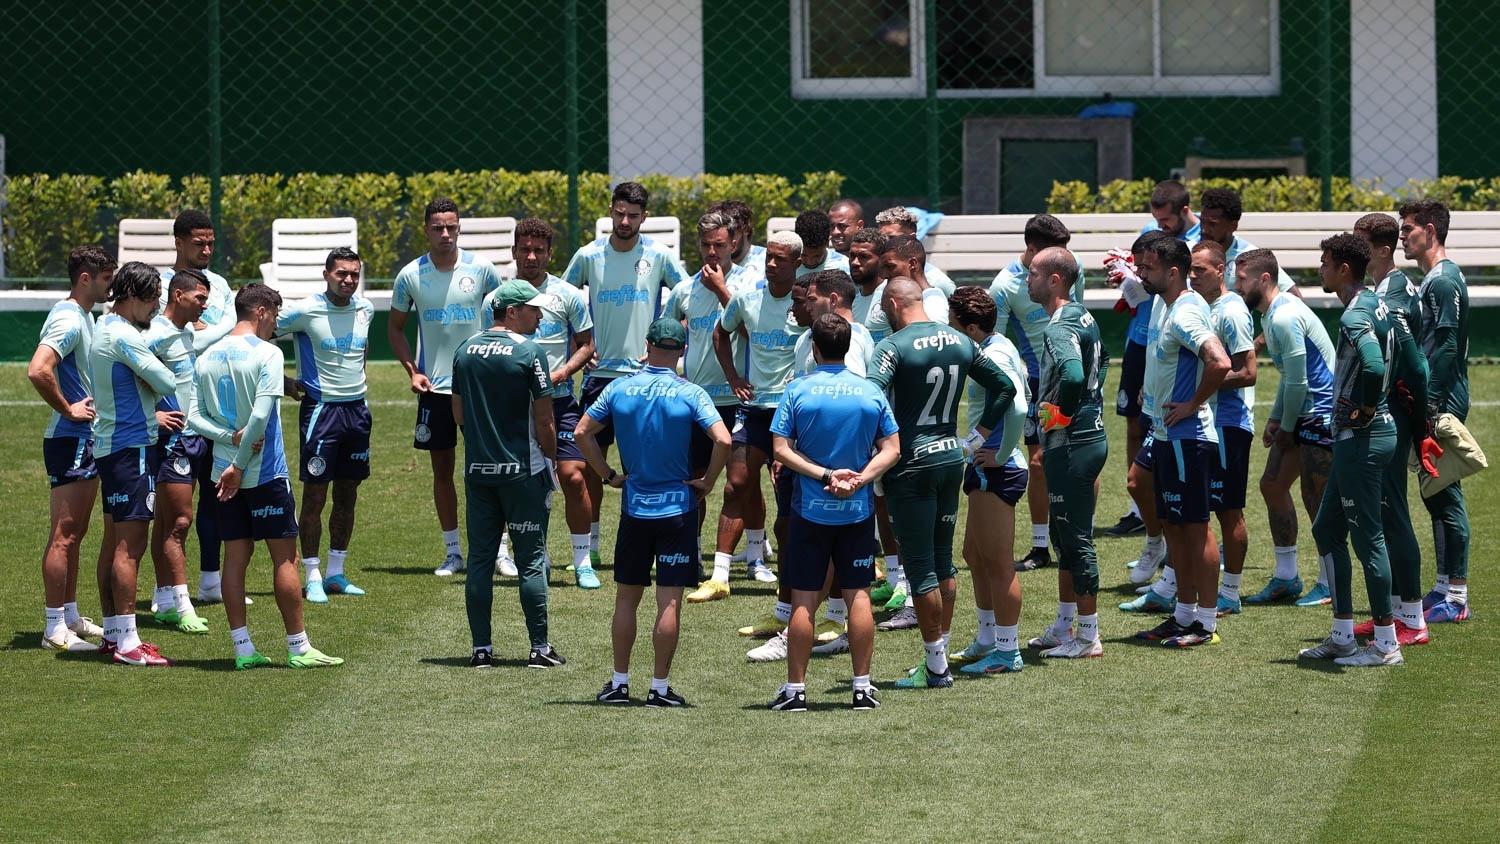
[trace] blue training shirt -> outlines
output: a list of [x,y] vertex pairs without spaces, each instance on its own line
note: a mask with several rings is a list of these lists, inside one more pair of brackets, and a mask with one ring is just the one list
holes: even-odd
[[[1127,341],[1142,345],[1147,345],[1152,311],[1157,299],[1153,294],[1138,307],[1127,328]],[[1196,223],[1177,237],[1190,248],[1198,243],[1201,238],[1201,223]],[[1140,234],[1160,229],[1154,219],[1151,223],[1142,227]]]

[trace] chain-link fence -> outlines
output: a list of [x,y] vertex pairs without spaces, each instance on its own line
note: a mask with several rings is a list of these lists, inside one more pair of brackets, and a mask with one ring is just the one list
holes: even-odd
[[[249,0],[183,0],[171,3],[83,1],[18,4],[0,28],[0,122],[10,175],[83,174],[65,180],[10,182],[5,246],[11,276],[55,275],[68,239],[96,232],[107,240],[120,216],[166,216],[182,206],[210,205],[220,222],[224,267],[247,276],[266,253],[269,221],[277,216],[356,215],[374,276],[385,276],[420,249],[411,213],[437,190],[452,192],[470,214],[538,214],[559,227],[565,248],[590,237],[611,180],[657,172],[663,212],[692,219],[707,201],[749,189],[762,216],[824,203],[831,189],[862,199],[869,212],[900,202],[956,213],[1029,213],[1047,208],[1056,183],[1077,183],[1068,210],[1116,210],[1110,198],[1137,194],[1097,189],[1117,179],[1300,176],[1284,210],[1311,210],[1366,198],[1350,187],[1364,182],[1389,192],[1434,179],[1471,208],[1498,204],[1491,48],[1500,34],[1500,11],[1475,0],[984,0],[746,0],[538,0],[531,2],[348,0],[271,4]],[[704,182],[702,173],[763,176]]]

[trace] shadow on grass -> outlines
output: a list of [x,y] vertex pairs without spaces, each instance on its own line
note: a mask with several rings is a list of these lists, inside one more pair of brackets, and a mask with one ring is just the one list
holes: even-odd
[[1159,650],[1165,649],[1160,640],[1136,639],[1132,633],[1127,635],[1105,639],[1107,643]]
[[1278,659],[1270,660],[1269,664],[1295,667],[1300,669],[1330,674],[1341,674],[1346,673],[1346,668],[1329,660],[1312,660],[1293,657],[1287,657]]
[[643,698],[632,698],[630,704],[611,704],[603,703],[593,699],[570,700],[566,699],[547,701],[543,705],[551,706],[578,707],[605,710],[669,710],[673,709],[682,710],[691,710],[699,708],[690,702],[678,707],[647,707]]
[[[470,656],[453,656],[451,657],[427,657],[419,659],[420,663],[441,667],[458,667],[469,669]],[[519,658],[496,658],[494,661],[495,667],[527,667],[527,660]],[[482,673],[485,669],[474,669],[477,673]]]
[[33,631],[15,631],[9,643],[5,646],[4,650],[43,650],[41,643],[43,631],[37,630]]
[[[168,657],[172,662],[171,668],[184,668],[202,671],[215,672],[231,672],[235,671],[234,659],[230,658],[202,659],[175,659]],[[269,669],[291,669],[283,663],[273,663],[268,666],[262,666],[251,671],[263,671]]]
[[[412,575],[422,575],[438,579],[446,579],[450,580],[454,578],[438,578],[432,573],[434,569],[430,568],[401,566],[363,566],[359,569],[366,572],[407,576]],[[460,577],[457,582],[463,582]]]

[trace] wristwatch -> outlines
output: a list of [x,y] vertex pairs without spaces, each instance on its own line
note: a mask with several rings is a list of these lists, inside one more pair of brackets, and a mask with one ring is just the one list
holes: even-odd
[[603,479],[605,483],[612,483],[618,476],[618,472],[612,468],[610,468],[608,476]]
[[825,469],[822,475],[822,483],[825,485],[831,484],[833,477],[833,473],[830,469]]

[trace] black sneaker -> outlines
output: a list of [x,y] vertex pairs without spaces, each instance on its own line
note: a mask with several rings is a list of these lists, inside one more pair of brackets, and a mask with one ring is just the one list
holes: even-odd
[[790,711],[805,712],[808,708],[805,691],[790,692],[784,687],[778,691],[777,697],[768,704],[769,709],[775,711]]
[[468,667],[485,669],[492,668],[496,665],[491,649],[485,648],[474,651]]
[[653,689],[649,690],[645,705],[652,708],[673,708],[687,705],[685,699],[675,692],[676,691],[669,687],[664,693],[659,693]]
[[549,645],[545,651],[535,648],[531,650],[527,665],[531,668],[550,668],[565,665],[567,660],[554,648]]
[[892,616],[877,624],[877,630],[883,632],[894,631],[915,628],[919,623],[914,607],[908,607],[904,606],[898,610]]
[[627,683],[615,687],[612,681],[607,681],[600,692],[596,696],[596,702],[607,704],[632,704],[629,694],[629,687]]
[[1047,567],[1052,564],[1050,550],[1046,547],[1038,547],[1034,546],[1026,556],[1014,562],[1015,570],[1019,572],[1025,572]]
[[1155,627],[1148,630],[1138,632],[1134,634],[1135,639],[1150,641],[1161,641],[1185,634],[1188,629],[1176,621],[1174,617],[1169,617]]
[[853,692],[851,708],[857,711],[874,710],[881,706],[876,690],[873,686],[867,689],[855,689]]
[[1145,529],[1144,521],[1133,513],[1128,513],[1120,518],[1116,524],[1102,531],[1102,535],[1117,538],[1122,538],[1143,533]]

